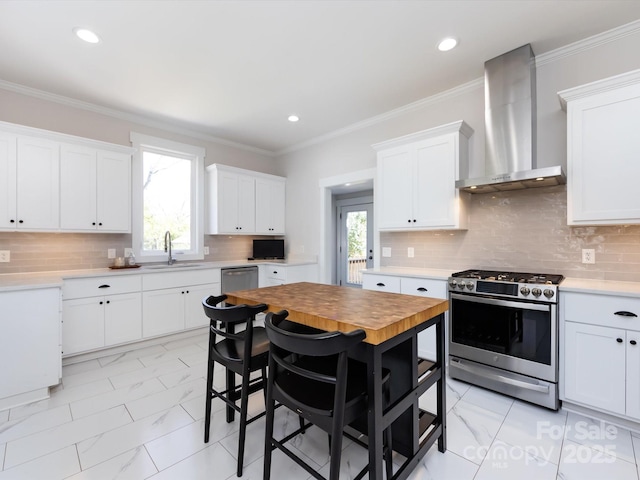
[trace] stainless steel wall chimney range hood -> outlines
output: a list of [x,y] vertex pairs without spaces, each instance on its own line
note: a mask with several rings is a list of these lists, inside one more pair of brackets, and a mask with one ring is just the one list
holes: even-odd
[[535,59],[531,46],[527,44],[510,52],[485,62],[485,177],[456,181],[456,188],[473,193],[481,193],[557,185],[566,183],[566,177],[560,166],[537,168],[536,157],[536,75]]

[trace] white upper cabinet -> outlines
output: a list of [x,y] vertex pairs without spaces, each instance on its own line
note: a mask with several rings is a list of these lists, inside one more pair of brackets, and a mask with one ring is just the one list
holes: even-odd
[[466,203],[469,195],[455,189],[455,182],[460,176],[460,165],[466,166],[468,161],[468,139],[474,131],[465,123],[461,121],[380,143],[373,146],[377,151],[377,170],[376,207],[378,214],[378,229],[383,230],[467,229]]
[[131,156],[126,153],[106,151],[81,146],[65,144],[61,148],[61,157],[60,178],[61,186],[60,225],[63,230],[79,231],[130,232],[131,204]]
[[568,147],[567,172],[567,224],[575,225],[640,224],[640,197],[637,193],[637,182],[640,177],[640,137],[636,129],[640,121],[640,70],[632,72],[582,86],[559,92],[560,99],[567,112],[567,143]]
[[131,148],[24,126],[0,122],[0,230],[49,231],[71,231],[130,232],[131,202]]
[[286,187],[284,179],[274,180],[262,178],[256,178],[255,184],[256,200],[256,233],[268,235],[285,235],[285,191]]
[[0,200],[0,212],[2,216],[1,228],[6,230],[44,231],[57,229],[59,221],[59,151],[57,143],[44,139],[3,133],[0,142],[0,167],[3,190]]
[[207,166],[208,190],[208,217],[207,234],[251,234],[280,235],[284,234],[284,198],[285,182],[284,178],[217,164]]

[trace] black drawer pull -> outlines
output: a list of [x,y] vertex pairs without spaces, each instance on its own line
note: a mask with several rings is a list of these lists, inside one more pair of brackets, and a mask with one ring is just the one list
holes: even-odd
[[102,289],[105,288],[110,288],[110,285],[106,284],[102,284],[104,285],[100,285],[98,288]]
[[387,286],[383,283],[380,282],[376,284],[377,286],[382,287]]
[[623,339],[622,338],[618,338],[615,340],[619,343],[622,343],[623,341]]
[[630,343],[631,345],[635,345],[637,344],[636,340],[631,340]]
[[427,292],[428,290],[428,289],[424,287],[421,287],[417,288],[417,291],[423,292]]
[[627,311],[620,311],[613,313],[618,316],[631,317],[637,317],[637,314]]

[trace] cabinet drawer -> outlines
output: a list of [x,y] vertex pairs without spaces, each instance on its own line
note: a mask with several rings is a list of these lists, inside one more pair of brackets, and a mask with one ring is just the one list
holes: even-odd
[[121,276],[97,277],[72,279],[64,280],[63,287],[63,299],[67,300],[72,299],[126,293],[139,292],[141,288],[141,275],[123,275]]
[[393,293],[400,293],[401,289],[400,282],[400,278],[398,277],[384,275],[370,274],[363,274],[363,288],[365,289],[381,291]]
[[561,298],[563,305],[565,321],[570,321],[630,330],[640,330],[640,299],[628,297],[577,293],[564,293]]
[[284,281],[286,281],[286,268],[279,267],[267,266],[267,278],[272,279]]
[[192,270],[172,272],[163,272],[144,274],[142,282],[142,287],[144,291],[172,288],[177,288],[192,285],[198,285],[212,283],[221,283],[221,269],[216,269]]
[[400,282],[401,286],[400,292],[403,294],[414,295],[426,297],[447,299],[447,292],[446,281],[441,280],[414,278],[406,278],[402,277]]

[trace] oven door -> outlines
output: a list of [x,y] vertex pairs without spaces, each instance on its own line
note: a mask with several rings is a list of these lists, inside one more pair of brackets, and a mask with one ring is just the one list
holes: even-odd
[[558,381],[557,357],[558,353],[556,304],[535,303],[452,293],[450,297],[450,355],[482,363],[494,367],[553,382]]

